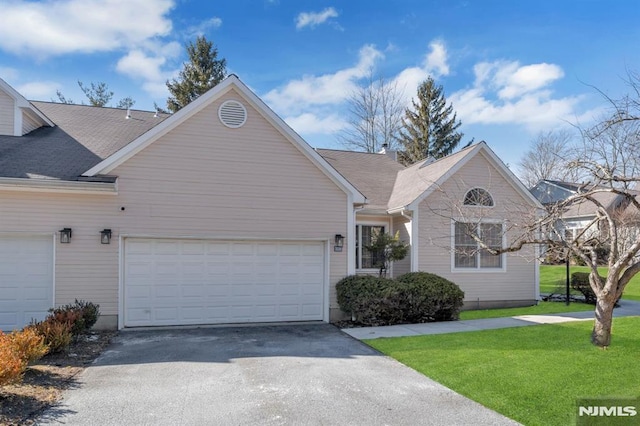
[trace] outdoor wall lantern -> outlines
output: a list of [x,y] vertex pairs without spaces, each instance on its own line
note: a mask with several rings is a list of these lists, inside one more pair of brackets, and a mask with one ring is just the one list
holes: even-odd
[[344,244],[344,236],[340,234],[336,234],[335,236],[335,240],[334,251],[337,252],[341,252]]
[[70,243],[70,242],[72,235],[72,229],[70,228],[64,228],[59,231],[60,235],[60,243],[66,244]]
[[110,244],[112,233],[111,229],[102,229],[104,230],[100,231],[101,237],[101,244]]

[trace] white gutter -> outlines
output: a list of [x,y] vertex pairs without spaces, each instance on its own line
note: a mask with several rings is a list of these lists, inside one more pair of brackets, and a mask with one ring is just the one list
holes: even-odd
[[41,179],[11,178],[0,177],[0,190],[17,191],[48,192],[76,193],[89,194],[117,194],[117,188],[116,183],[97,182],[68,181]]

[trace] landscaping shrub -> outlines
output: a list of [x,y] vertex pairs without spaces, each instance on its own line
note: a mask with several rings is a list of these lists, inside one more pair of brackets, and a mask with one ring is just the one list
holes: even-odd
[[26,327],[22,330],[13,332],[7,336],[11,344],[16,352],[26,363],[30,363],[43,357],[47,353],[49,349],[45,342],[45,338],[36,331],[33,327]]
[[44,339],[33,329],[28,327],[23,330],[6,334],[0,331],[0,386],[17,383],[20,382],[28,364],[44,356],[47,352],[48,348],[44,343]]
[[99,305],[81,300],[79,302],[76,298],[75,302],[75,306],[82,312],[82,316],[84,321],[85,330],[88,331],[94,326],[97,321],[100,314],[99,309]]
[[[595,305],[597,298],[590,285],[589,280],[589,272],[575,272],[571,274],[571,286],[574,290],[578,291],[583,295],[585,299],[585,303],[591,304]],[[606,277],[602,277],[603,281]]]
[[464,294],[456,284],[436,275],[422,272],[405,274],[396,280],[370,276],[349,276],[341,280],[336,286],[338,302],[343,311],[352,315],[352,319],[363,325],[384,325],[404,323],[413,323],[433,321],[457,320],[464,296]]
[[459,312],[463,304],[464,292],[454,283],[440,276],[425,272],[411,272],[397,278],[400,302],[403,307],[403,321],[408,323],[458,320]]
[[367,325],[378,325],[387,324],[398,316],[398,308],[393,306],[393,301],[389,300],[388,295],[389,287],[393,285],[393,280],[376,276],[360,275],[362,276],[352,275],[345,278],[338,282],[336,286],[338,302],[342,310],[350,315],[360,323]]
[[49,347],[49,353],[55,353],[65,351],[69,346],[73,337],[70,324],[67,322],[59,322],[52,316],[50,316],[43,321],[34,323],[30,326],[34,328],[44,339],[44,343]]
[[9,336],[0,331],[0,386],[16,383],[20,381],[28,363],[17,353]]
[[50,310],[52,316],[56,322],[66,323],[69,324],[73,336],[77,336],[89,330],[97,321],[99,314],[99,306],[90,302],[80,301],[76,299],[74,303],[61,306]]

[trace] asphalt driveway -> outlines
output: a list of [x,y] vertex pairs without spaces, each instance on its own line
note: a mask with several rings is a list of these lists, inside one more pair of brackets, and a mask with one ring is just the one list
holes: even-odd
[[335,425],[414,425],[483,424],[490,425],[516,423],[461,396],[397,362],[384,356],[328,324],[220,328],[180,329],[157,331],[126,331],[121,333],[110,347],[80,378],[80,386],[67,392],[61,405],[46,413],[41,423],[96,425],[251,425],[312,424]]

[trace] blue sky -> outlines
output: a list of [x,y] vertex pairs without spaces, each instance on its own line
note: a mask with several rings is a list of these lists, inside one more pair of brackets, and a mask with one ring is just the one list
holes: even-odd
[[627,70],[639,71],[640,9],[636,1],[545,1],[484,0],[480,1],[380,1],[340,0],[316,1],[256,0],[212,1],[168,0],[83,0],[32,1],[0,0],[0,76],[30,100],[52,100],[57,90],[77,102],[85,100],[76,82],[106,82],[115,93],[114,101],[130,95],[136,102],[134,108],[152,109],[154,101],[164,107],[167,94],[164,82],[176,74],[185,58],[184,45],[201,33],[215,43],[221,56],[227,59],[228,71],[235,73],[314,147],[341,148],[336,136],[346,124],[345,101],[356,86],[365,83],[369,68],[403,89],[408,103],[418,84],[431,74],[442,86],[463,124],[465,139],[485,140],[513,169],[536,134],[579,122],[585,126],[607,106],[591,85],[616,98],[628,91],[624,81]]

